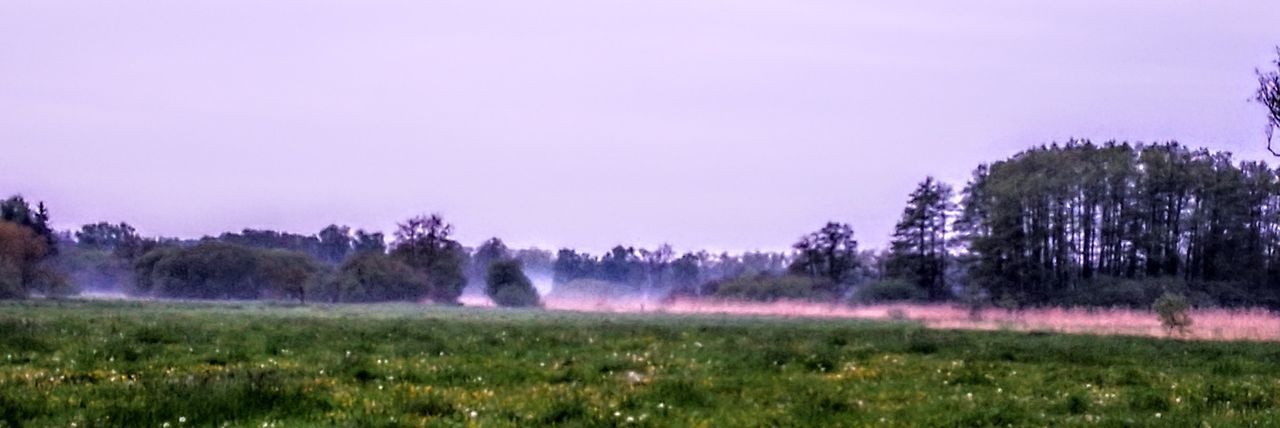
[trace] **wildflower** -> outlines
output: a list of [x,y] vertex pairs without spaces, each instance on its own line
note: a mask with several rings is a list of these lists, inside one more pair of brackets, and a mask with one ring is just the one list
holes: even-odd
[[178,422],[180,423],[184,423],[186,422],[186,418],[185,416],[181,416],[178,418]]
[[472,410],[469,414],[471,418],[475,418],[479,415],[478,414],[476,411]]

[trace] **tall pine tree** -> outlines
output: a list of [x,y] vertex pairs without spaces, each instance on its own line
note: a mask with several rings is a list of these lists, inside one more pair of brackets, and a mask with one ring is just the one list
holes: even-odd
[[946,279],[948,260],[948,225],[953,208],[951,187],[928,176],[910,195],[908,204],[895,228],[888,261],[886,265],[889,276],[910,280],[926,292],[931,300],[947,299],[951,294]]

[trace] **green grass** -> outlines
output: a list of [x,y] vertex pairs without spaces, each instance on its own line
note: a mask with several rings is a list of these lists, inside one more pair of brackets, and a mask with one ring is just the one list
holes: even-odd
[[44,301],[0,304],[0,426],[312,426],[455,426],[858,426],[880,424],[891,426],[1276,426],[1280,421],[1280,346],[1274,344],[1189,342],[1139,338],[926,330],[909,323],[690,316],[612,315],[411,306],[289,306],[285,305]]

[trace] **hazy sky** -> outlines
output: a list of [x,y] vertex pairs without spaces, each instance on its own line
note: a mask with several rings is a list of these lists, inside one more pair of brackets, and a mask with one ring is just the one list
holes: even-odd
[[514,245],[571,246],[597,251],[620,242],[647,246],[666,241],[681,249],[780,249],[830,219],[852,223],[864,245],[883,245],[913,185],[930,173],[961,187],[976,164],[1006,157],[1028,146],[1075,137],[1142,141],[1169,140],[1235,152],[1239,158],[1263,159],[1263,110],[1248,100],[1256,84],[1253,69],[1268,64],[1280,39],[1280,8],[1272,1],[851,1],[847,0],[445,1],[322,1],[318,0],[112,1],[7,0],[0,5],[0,191],[47,201],[60,229],[103,220],[131,222],[147,235],[193,237],[249,227],[312,233],[333,222],[389,231],[396,221],[417,213],[442,212],[468,245],[496,234]]

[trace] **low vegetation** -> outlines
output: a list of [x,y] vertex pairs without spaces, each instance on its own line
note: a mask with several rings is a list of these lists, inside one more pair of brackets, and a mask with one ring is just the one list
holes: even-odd
[[1185,297],[1177,294],[1167,293],[1155,301],[1153,308],[1164,327],[1172,332],[1185,333],[1192,325],[1193,321],[1190,315],[1191,305]]
[[35,301],[0,304],[0,426],[469,426],[757,426],[1044,426],[1049,425],[1186,426],[1274,425],[1280,422],[1280,384],[1265,380],[1280,377],[1280,349],[1269,343],[1196,342],[1140,338],[927,330],[911,323],[706,316],[597,315],[559,312],[396,305],[303,306],[299,305]]

